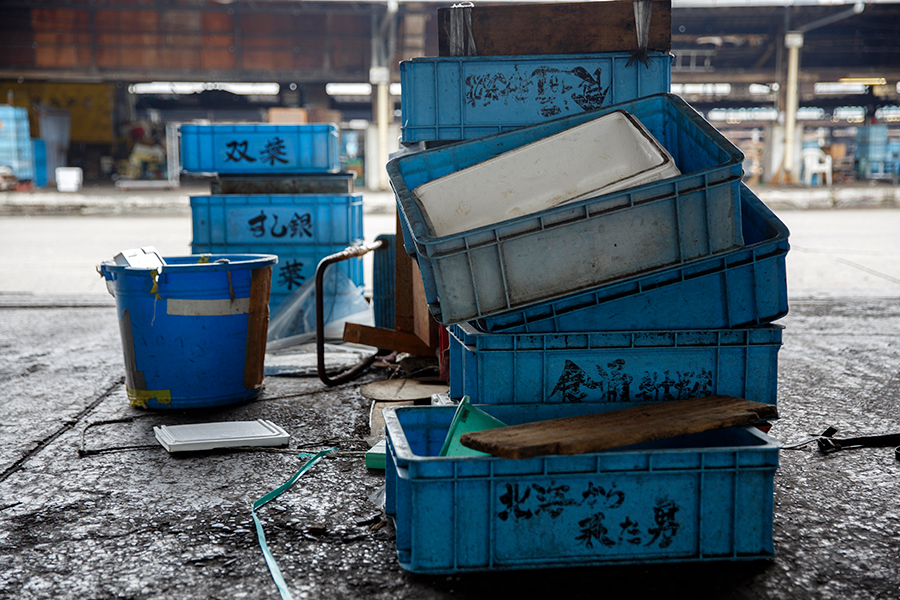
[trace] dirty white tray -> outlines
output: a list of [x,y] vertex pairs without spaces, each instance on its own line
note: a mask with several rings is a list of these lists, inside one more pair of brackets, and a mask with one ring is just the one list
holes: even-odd
[[436,237],[450,235],[548,209],[558,205],[680,175],[672,157],[634,116],[619,110],[420,185],[413,190]]
[[290,436],[285,430],[269,421],[260,419],[256,421],[240,421],[154,427],[154,432],[157,439],[168,452],[195,451],[247,446],[282,446],[289,442]]

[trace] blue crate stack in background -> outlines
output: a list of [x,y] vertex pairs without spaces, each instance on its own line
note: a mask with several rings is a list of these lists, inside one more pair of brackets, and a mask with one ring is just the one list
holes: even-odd
[[[189,173],[218,175],[211,187],[211,196],[191,196],[193,241],[192,252],[196,254],[256,253],[277,255],[279,260],[273,271],[270,307],[273,311],[291,294],[308,281],[313,281],[318,263],[323,258],[363,241],[362,194],[353,191],[353,174],[341,171],[338,127],[334,124],[303,124],[203,125],[185,124],[180,127],[182,169]],[[363,286],[363,268],[361,260],[347,260],[337,265],[356,286]]]
[[[396,157],[388,164],[406,251],[418,261],[431,314],[449,330],[451,400],[464,398],[508,425],[607,411],[711,395],[728,395],[775,405],[782,327],[771,323],[787,313],[785,260],[789,231],[741,180],[743,154],[684,101],[670,94],[669,54],[649,52],[646,63],[621,53],[423,58],[402,62],[402,141],[419,150]],[[766,558],[773,555],[773,481],[780,445],[755,427],[724,429],[607,452],[516,460],[485,456],[438,456],[455,414],[452,405],[387,409],[386,511],[396,521],[398,560],[409,571],[431,573],[589,565]],[[459,232],[439,236],[419,194],[421,186],[620,110],[636,117],[673,158],[682,174]],[[466,203],[472,210],[497,199],[473,195]],[[618,149],[596,147],[597,156]]]
[[[30,127],[27,109],[5,105],[0,105],[0,166],[6,166],[11,168],[17,180],[21,182],[28,181],[36,182],[35,161],[33,142],[30,136]],[[46,165],[44,164],[43,181],[46,186]]]

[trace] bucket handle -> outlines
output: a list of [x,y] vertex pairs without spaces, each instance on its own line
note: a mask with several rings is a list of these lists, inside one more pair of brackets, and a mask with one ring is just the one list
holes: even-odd
[[380,248],[385,240],[377,240],[371,243],[357,246],[351,246],[340,252],[327,256],[320,261],[317,267],[315,277],[316,340],[317,360],[317,372],[320,379],[325,385],[334,386],[351,381],[362,375],[374,362],[377,354],[373,355],[362,360],[359,364],[344,372],[331,377],[326,371],[324,363],[324,313],[323,284],[325,271],[331,264],[355,257],[360,258],[369,252]]

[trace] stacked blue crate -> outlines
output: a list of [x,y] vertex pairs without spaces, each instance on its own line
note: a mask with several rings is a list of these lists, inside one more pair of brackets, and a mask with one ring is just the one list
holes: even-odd
[[[338,184],[348,187],[348,193],[248,194],[230,193],[191,197],[193,235],[192,250],[195,254],[258,253],[278,255],[279,260],[273,271],[270,306],[273,311],[302,285],[313,280],[319,260],[363,242],[362,194],[352,192],[352,178],[341,177],[339,182],[330,181],[341,176],[337,127],[333,124],[287,125],[182,125],[180,129],[182,170],[191,173],[215,173],[223,180],[215,183],[218,188],[263,190],[284,188],[332,189]],[[362,260],[352,259],[336,265],[358,287],[364,284]],[[284,185],[278,186],[274,178],[284,178]]]
[[632,60],[630,53],[604,53],[569,55],[540,55],[493,57],[423,57],[401,62],[401,140],[405,143],[471,139],[518,128],[557,117],[577,114],[653,94],[670,91],[671,57],[668,53],[649,52],[647,65]]
[[855,155],[856,164],[860,178],[871,179],[893,178],[897,173],[898,156],[896,143],[890,144],[888,134],[888,124],[867,124],[857,128],[857,147]]
[[[274,269],[269,306],[274,308],[307,281],[312,281],[319,261],[350,246],[363,243],[362,193],[324,195],[308,194],[246,195],[216,195],[191,197],[193,241],[191,250],[196,254],[252,253],[275,254],[280,258]],[[358,287],[364,284],[361,260],[348,260],[337,265]]]
[[[418,261],[431,312],[450,332],[450,397],[465,397],[508,425],[716,394],[733,395],[775,405],[782,327],[770,324],[787,312],[785,265],[789,231],[740,181],[742,154],[684,102],[668,95],[669,77],[635,72],[623,75],[638,92],[589,111],[543,88],[540,100],[511,93],[477,94],[485,82],[516,82],[509,90],[529,90],[529,68],[546,57],[467,58],[413,60],[403,64],[403,141],[468,140],[398,157],[387,166],[398,202],[405,248]],[[438,457],[453,416],[453,407],[387,409],[386,510],[395,520],[399,562],[409,571],[431,573],[584,565],[750,559],[772,556],[773,480],[780,444],[753,428],[735,428],[606,452],[516,460],[480,456]],[[442,238],[434,238],[413,190],[422,184],[622,107],[638,117],[674,158],[683,175]],[[683,234],[669,258],[649,258],[602,225],[638,209],[655,224]],[[576,262],[595,263],[614,249],[648,262],[626,272],[570,277]],[[551,114],[533,110],[540,105],[565,109]],[[644,220],[638,216],[622,232],[633,232]],[[615,55],[590,57],[617,64]],[[612,239],[604,251],[602,235]],[[634,525],[619,532],[619,522]]]
[[23,181],[31,181],[35,178],[34,160],[27,109],[4,105],[0,105],[0,165],[11,167],[18,180]]

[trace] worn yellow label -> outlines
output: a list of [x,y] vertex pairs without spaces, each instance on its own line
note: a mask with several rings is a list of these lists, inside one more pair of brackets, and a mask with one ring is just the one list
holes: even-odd
[[148,401],[155,399],[160,404],[171,404],[171,394],[170,390],[138,390],[126,387],[127,396],[131,405],[140,408],[147,408]]

